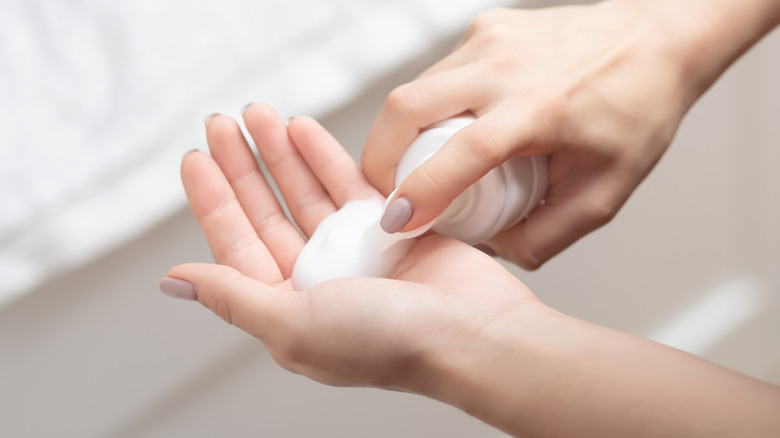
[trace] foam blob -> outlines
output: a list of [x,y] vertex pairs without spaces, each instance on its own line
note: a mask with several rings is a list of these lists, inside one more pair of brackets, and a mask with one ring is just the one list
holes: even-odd
[[427,230],[430,226],[421,228],[407,233],[388,234],[381,229],[379,222],[385,207],[383,200],[379,198],[374,198],[348,202],[338,211],[323,219],[299,255],[293,268],[292,279],[297,289],[307,289],[320,282],[337,278],[360,277],[386,277],[397,263],[405,256],[414,243],[413,239]]

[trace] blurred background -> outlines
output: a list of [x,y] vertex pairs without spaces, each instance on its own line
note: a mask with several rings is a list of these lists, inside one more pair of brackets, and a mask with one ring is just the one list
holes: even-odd
[[[312,115],[319,119],[357,159],[369,127],[387,93],[448,53],[477,12],[499,5],[532,7],[572,2],[516,1],[372,0],[284,1],[253,0],[138,2],[6,0],[0,22],[0,437],[335,436],[504,436],[499,432],[448,406],[416,396],[369,389],[327,387],[279,369],[258,342],[199,306],[160,295],[156,283],[173,264],[212,259],[187,206],[177,173],[181,155],[192,148],[206,149],[202,119],[213,111],[236,116],[248,102],[270,102],[283,116]],[[774,384],[780,383],[780,104],[780,35],[777,30],[736,63],[689,113],[669,151],[612,222],[574,245],[535,273],[511,268],[548,305],[583,319],[657,340]]]

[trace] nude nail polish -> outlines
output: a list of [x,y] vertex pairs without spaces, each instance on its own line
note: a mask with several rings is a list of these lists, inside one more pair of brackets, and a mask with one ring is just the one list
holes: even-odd
[[380,221],[380,226],[385,232],[390,234],[395,233],[401,230],[411,218],[413,210],[412,206],[409,200],[404,197],[400,197],[390,203],[386,209]]
[[176,298],[197,301],[197,295],[193,284],[185,280],[169,277],[163,277],[159,282],[158,286],[160,291],[164,294]]
[[[510,228],[529,215],[545,196],[548,185],[546,156],[514,156],[489,172],[454,199],[448,207],[437,218],[432,230],[438,233],[452,237],[472,245],[483,242],[502,231]],[[395,187],[399,187],[403,181],[410,173],[438,151],[453,135],[476,120],[473,116],[462,116],[443,121],[423,130],[405,151],[398,164],[395,176]]]
[[243,115],[246,111],[254,102],[251,102],[247,104],[241,109],[241,114]]
[[215,117],[221,114],[217,112],[214,113],[210,114],[204,118],[204,124],[207,126],[210,121]]

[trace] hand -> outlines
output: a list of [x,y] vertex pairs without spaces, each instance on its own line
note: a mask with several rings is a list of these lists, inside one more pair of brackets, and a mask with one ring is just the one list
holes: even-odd
[[[778,2],[760,1],[749,7],[733,0],[731,7],[709,5],[705,2],[643,1],[606,1],[595,5],[531,10],[494,9],[476,17],[459,47],[415,80],[394,90],[387,98],[369,134],[361,161],[368,180],[386,196],[392,191],[395,168],[405,148],[423,127],[468,111],[479,119],[455,135],[440,151],[402,182],[396,195],[411,202],[413,214],[401,231],[412,230],[438,216],[460,192],[512,155],[549,155],[549,189],[545,204],[538,207],[527,219],[486,243],[502,257],[533,270],[584,235],[610,221],[664,153],[687,109],[740,52],[771,26],[749,17],[777,16]],[[702,37],[702,28],[717,30],[720,39]],[[723,27],[713,26],[715,10],[727,21]],[[728,35],[740,31],[745,35]]]
[[[460,242],[434,234],[420,239],[387,279],[361,278],[330,280],[307,290],[295,290],[288,277],[305,239],[287,218],[262,174],[236,123],[226,116],[215,116],[208,122],[207,135],[213,158],[199,151],[185,155],[181,175],[194,214],[202,228],[217,264],[185,264],[170,269],[160,289],[193,298],[226,320],[261,340],[280,366],[327,384],[372,386],[418,393],[451,404],[513,435],[532,436],[775,436],[780,428],[776,413],[780,405],[780,391],[773,386],[750,379],[670,348],[561,315],[538,301],[528,289],[488,256]],[[294,118],[287,127],[269,106],[254,104],[243,115],[262,158],[277,183],[294,220],[306,236],[312,234],[319,221],[349,200],[378,196],[352,160],[322,128],[309,118]]]
[[[420,239],[387,279],[359,278],[327,281],[305,291],[295,291],[290,279],[293,263],[306,240],[287,219],[234,120],[218,114],[207,122],[207,138],[213,158],[201,152],[187,153],[182,165],[182,180],[194,214],[201,227],[217,264],[184,264],[171,269],[167,276],[175,282],[183,280],[192,284],[200,302],[226,320],[261,340],[277,362],[286,369],[331,385],[361,385],[418,391],[421,385],[419,361],[447,344],[459,331],[489,324],[512,309],[526,310],[543,307],[523,284],[485,254],[454,240],[435,235]],[[254,103],[244,113],[245,122],[261,156],[275,180],[296,224],[309,237],[321,220],[350,200],[381,196],[365,179],[354,161],[326,131],[310,118],[294,118],[287,126],[269,106]]]

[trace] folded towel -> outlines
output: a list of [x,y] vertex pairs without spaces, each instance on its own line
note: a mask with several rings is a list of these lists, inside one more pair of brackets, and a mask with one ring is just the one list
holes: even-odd
[[7,0],[0,15],[0,249],[0,305],[63,270],[78,266],[133,238],[182,207],[185,203],[177,172],[182,152],[204,144],[202,118],[214,110],[236,116],[243,105],[253,100],[271,103],[283,114],[321,114],[343,104],[383,74],[463,30],[475,14],[490,7],[511,5],[509,1],[379,0],[304,0],[136,1],[132,2],[86,1]]

